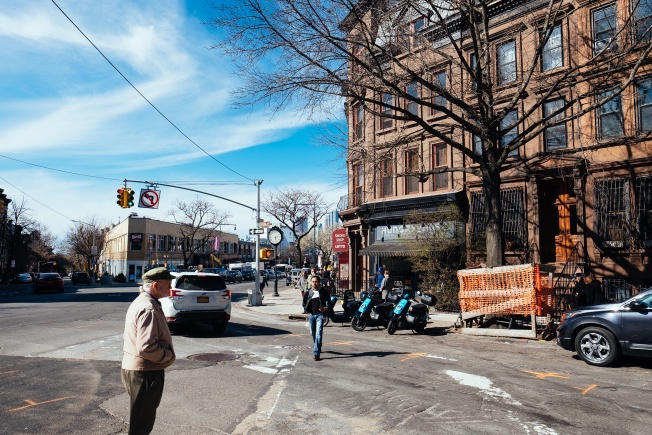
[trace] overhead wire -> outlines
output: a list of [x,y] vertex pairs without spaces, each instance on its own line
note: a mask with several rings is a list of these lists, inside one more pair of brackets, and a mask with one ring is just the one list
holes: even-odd
[[226,169],[243,178],[255,183],[255,180],[240,173],[226,165],[209,153],[194,141],[152,103],[108,58],[60,7],[55,0],[50,0],[80,33],[96,50],[115,70],[146,102],[174,128],[196,147],[209,157]]

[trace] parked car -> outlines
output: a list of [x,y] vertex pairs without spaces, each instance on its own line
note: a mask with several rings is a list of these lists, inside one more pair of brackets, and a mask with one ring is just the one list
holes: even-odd
[[243,282],[243,278],[241,273],[239,271],[235,270],[227,270],[226,273],[226,281],[234,283],[239,282],[237,283]]
[[21,273],[17,275],[16,279],[17,283],[22,284],[31,283],[33,282],[33,278],[31,274],[29,273]]
[[41,273],[34,283],[33,286],[33,293],[39,293],[42,291],[49,291],[47,290],[63,293],[64,291],[64,285],[63,278],[57,273]]
[[652,357],[652,290],[648,290],[623,302],[581,307],[563,314],[557,330],[557,344],[567,350],[577,352],[578,356],[590,365],[601,366],[612,365],[621,355]]
[[188,323],[206,323],[211,324],[215,332],[223,332],[230,318],[231,310],[231,293],[227,288],[225,282],[219,275],[210,273],[182,272],[184,273],[172,272],[173,278],[171,285],[170,296],[160,300],[163,311],[170,326]]
[[72,276],[71,277],[71,281],[73,285],[79,283],[83,284],[90,285],[92,281],[91,278],[88,273],[84,272],[73,272]]
[[241,275],[242,275],[243,281],[254,281],[255,279],[255,271],[252,269],[242,269],[244,270],[240,271]]

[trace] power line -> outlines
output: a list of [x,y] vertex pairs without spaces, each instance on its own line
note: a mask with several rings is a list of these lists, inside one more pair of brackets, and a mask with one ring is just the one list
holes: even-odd
[[30,198],[44,207],[48,209],[57,214],[58,214],[71,221],[73,221],[71,218],[56,210],[55,210],[39,201],[22,190],[14,185],[4,178],[0,176],[0,180],[1,179],[8,184],[20,192],[24,195]]
[[107,180],[122,182],[122,179],[113,178],[97,176],[72,172],[44,166],[28,162],[13,158],[4,155],[0,155],[1,157],[18,162],[29,165],[49,170],[80,176],[85,177],[100,179]]
[[256,181],[242,174],[227,166],[205,150],[194,141],[178,127],[151,102],[148,98],[144,96],[134,84],[119,70],[89,38],[61,8],[56,2],[55,0],[51,0],[52,2],[60,11],[84,37],[96,50],[118,73],[142,98],[174,128],[196,147],[209,157],[226,169],[243,178],[255,183]]

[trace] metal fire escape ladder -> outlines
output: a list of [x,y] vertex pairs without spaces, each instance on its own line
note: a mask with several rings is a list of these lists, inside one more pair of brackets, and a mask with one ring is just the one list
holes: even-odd
[[557,278],[554,284],[555,306],[554,315],[555,321],[559,321],[562,314],[573,307],[573,288],[572,284],[574,279],[574,275],[577,271],[586,274],[590,274],[590,265],[586,258],[584,246],[581,242],[577,242],[567,260],[561,272],[557,274]]

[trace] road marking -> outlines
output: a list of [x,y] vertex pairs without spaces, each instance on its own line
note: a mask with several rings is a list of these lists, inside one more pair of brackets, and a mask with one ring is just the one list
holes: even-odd
[[38,403],[30,400],[25,400],[25,402],[29,404],[28,405],[20,407],[7,410],[5,411],[8,412],[12,412],[21,410],[36,406],[42,405],[67,399],[71,398],[76,396],[67,396],[61,398],[53,399],[46,401]]
[[4,372],[0,373],[0,375],[3,375],[10,374],[18,372],[18,370],[14,370],[12,371]]
[[329,345],[336,346],[345,345],[352,346],[352,342],[342,341],[336,341],[334,342],[328,343]]
[[554,372],[545,373],[532,371],[522,370],[522,372],[528,373],[539,379],[543,379],[549,377],[564,379],[570,379],[570,377],[566,376],[559,375],[558,373]]
[[583,389],[583,391],[581,387],[573,387],[577,389],[582,391],[581,395],[585,395],[593,389],[597,387],[599,385],[595,384],[593,384],[591,385],[585,389]]
[[300,334],[289,334],[280,337],[273,340],[274,342],[291,337],[301,337],[304,335]]
[[511,395],[497,387],[493,387],[493,382],[487,377],[450,370],[444,372],[462,385],[478,388],[483,393],[492,397],[501,399],[512,405],[523,406],[520,402],[513,399]]
[[409,353],[407,357],[400,360],[400,362],[403,362],[412,359],[421,357],[425,357],[428,355],[425,353]]
[[428,358],[439,359],[456,362],[458,360],[450,358],[448,358],[436,355],[429,354],[425,356]]

